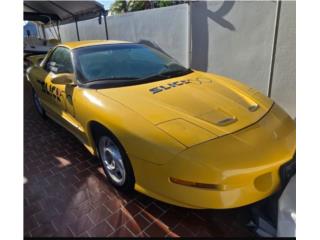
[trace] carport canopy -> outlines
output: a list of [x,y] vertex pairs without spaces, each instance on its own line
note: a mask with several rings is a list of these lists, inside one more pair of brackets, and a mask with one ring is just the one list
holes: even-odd
[[58,21],[63,24],[70,22],[84,20],[92,18],[103,15],[105,15],[105,10],[103,5],[98,2],[94,1],[24,1],[24,21],[39,21],[45,24],[49,23],[51,19],[51,21]]
[[[32,1],[24,0],[24,21],[35,21],[53,25],[54,23],[58,26],[59,37],[60,39],[60,34],[58,25],[72,22],[76,22],[76,28],[78,40],[80,40],[78,26],[77,22],[80,21],[89,19],[94,18],[100,16],[100,20],[103,15],[105,22],[106,22],[106,11],[101,3],[94,1]],[[107,28],[106,30],[107,39],[108,39]]]

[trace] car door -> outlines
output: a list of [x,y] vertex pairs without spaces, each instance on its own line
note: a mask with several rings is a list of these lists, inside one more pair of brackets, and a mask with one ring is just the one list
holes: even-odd
[[53,84],[52,80],[57,74],[69,72],[65,70],[63,65],[65,52],[65,48],[57,47],[51,54],[47,59],[43,67],[44,71],[46,72],[45,77],[42,84],[42,100],[46,108],[47,113],[53,117],[58,118],[62,116],[62,113],[65,109],[65,97],[63,93],[65,89],[65,85],[59,84],[61,85]]
[[70,74],[74,74],[74,72],[71,53],[69,49],[64,47],[57,47],[50,56],[45,63],[44,66],[45,71],[48,73],[44,81],[45,93],[44,99],[47,104],[47,108],[51,117],[77,136],[78,138],[83,139],[83,134],[82,127],[75,117],[74,104],[73,106],[74,96],[74,92],[78,87],[74,84],[56,84],[52,81],[58,74],[62,74],[66,73]]

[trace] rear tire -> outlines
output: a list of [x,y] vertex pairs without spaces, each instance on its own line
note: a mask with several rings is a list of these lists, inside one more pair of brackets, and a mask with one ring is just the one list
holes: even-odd
[[131,192],[134,188],[135,180],[133,170],[130,162],[124,149],[120,143],[112,133],[100,127],[95,131],[95,136],[97,152],[103,168],[108,180],[111,184],[121,191],[127,192]]
[[35,90],[32,87],[32,97],[34,105],[36,110],[40,115],[43,119],[44,118],[46,117],[45,110],[42,108],[40,100]]

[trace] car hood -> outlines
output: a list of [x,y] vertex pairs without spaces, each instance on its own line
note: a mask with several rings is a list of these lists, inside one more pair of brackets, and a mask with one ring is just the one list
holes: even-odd
[[272,106],[272,101],[257,91],[238,82],[221,76],[196,71],[187,75],[174,78],[137,85],[96,90],[101,94],[111,98],[119,102],[139,114],[159,128],[175,138],[184,145],[189,146],[237,131],[256,122],[264,116]]

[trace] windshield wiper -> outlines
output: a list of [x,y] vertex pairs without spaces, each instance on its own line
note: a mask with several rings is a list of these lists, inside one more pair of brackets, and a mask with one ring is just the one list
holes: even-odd
[[154,80],[159,80],[169,78],[169,76],[166,76],[158,73],[156,74],[152,74],[142,78],[138,79],[139,81]]
[[104,78],[93,80],[92,82],[106,81],[115,80],[137,80],[140,78],[134,77],[110,77],[108,78]]
[[137,79],[142,81],[151,80],[158,80],[170,78],[176,76],[187,74],[192,72],[193,71],[189,68],[187,69],[182,69],[170,71],[163,71],[163,70],[155,74],[150,75],[143,78]]
[[193,71],[189,68],[187,69],[181,69],[169,71],[163,72],[162,71],[161,75],[171,77],[173,77],[185,74],[191,73]]
[[[132,77],[113,77],[109,78],[103,78],[94,80],[86,83],[87,86],[89,87],[99,85],[106,85],[104,84],[113,85],[120,85],[126,82],[134,82],[138,80],[140,78]],[[129,80],[131,81],[128,81]]]

